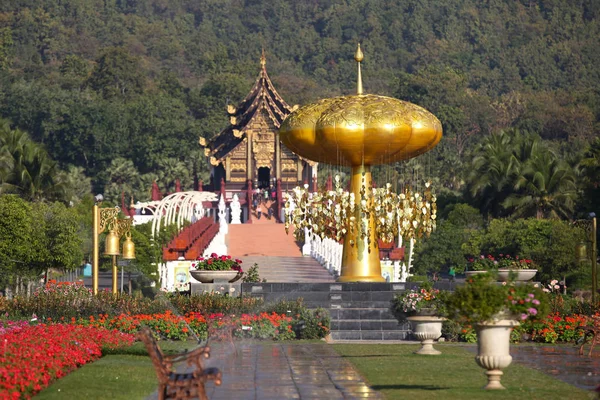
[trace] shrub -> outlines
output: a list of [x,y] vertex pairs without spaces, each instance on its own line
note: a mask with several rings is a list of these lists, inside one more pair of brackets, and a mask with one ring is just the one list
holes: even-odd
[[299,313],[295,315],[295,325],[294,329],[296,333],[296,337],[299,339],[321,339],[328,335],[330,330],[330,317],[328,311],[322,308],[313,309],[302,308]]
[[250,283],[261,282],[260,276],[259,275],[258,268],[259,268],[257,263],[253,263],[255,264],[247,270],[249,271],[247,271],[242,279],[243,282]]
[[480,274],[468,279],[465,285],[458,288],[445,299],[448,308],[448,312],[451,318],[457,318],[468,323],[477,323],[489,320],[499,313],[509,313],[511,317],[523,321],[529,318],[536,318],[547,315],[548,309],[548,302],[547,295],[539,288],[527,283],[520,283],[516,284],[503,282],[502,284],[495,282],[494,274]]

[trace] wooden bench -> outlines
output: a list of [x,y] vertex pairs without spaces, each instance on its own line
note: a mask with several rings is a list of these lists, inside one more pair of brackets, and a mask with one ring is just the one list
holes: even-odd
[[593,316],[589,318],[594,325],[579,326],[578,328],[584,331],[583,341],[579,350],[579,355],[583,355],[584,345],[585,347],[587,337],[591,335],[590,350],[587,356],[591,357],[593,349],[596,344],[600,344],[600,316]]
[[[206,382],[212,380],[217,385],[221,385],[221,372],[215,368],[204,368],[202,362],[202,358],[209,358],[210,354],[210,347],[201,347],[189,352],[173,355],[164,355],[153,336],[149,328],[143,327],[136,336],[144,343],[155,368],[158,380],[158,400],[171,399],[193,399],[208,400],[204,386]],[[190,372],[185,372],[179,373],[174,370],[174,364],[185,361],[189,367],[196,367]]]

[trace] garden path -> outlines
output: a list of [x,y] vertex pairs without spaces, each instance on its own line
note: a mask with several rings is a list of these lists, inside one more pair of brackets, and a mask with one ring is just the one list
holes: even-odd
[[[217,387],[210,381],[207,385],[207,395],[212,400],[247,400],[318,399],[382,399],[381,394],[370,388],[350,363],[335,352],[332,347],[325,344],[304,344],[240,342],[236,343],[238,353],[237,357],[232,346],[224,343],[211,344],[211,358],[207,360],[206,367],[218,367],[223,374],[223,384]],[[147,400],[154,400],[159,397],[155,391]]]

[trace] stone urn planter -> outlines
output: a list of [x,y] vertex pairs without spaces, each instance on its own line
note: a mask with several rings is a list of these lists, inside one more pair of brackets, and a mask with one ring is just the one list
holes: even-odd
[[223,271],[217,270],[216,271],[210,270],[190,270],[190,273],[193,278],[202,283],[223,283],[227,282],[232,283],[238,280],[243,276],[243,272],[239,272],[234,270],[227,270]]
[[422,346],[415,354],[428,355],[438,355],[442,353],[432,347],[435,339],[436,341],[442,334],[442,323],[447,319],[437,316],[421,315],[417,315],[406,318],[410,322],[413,334],[420,341]]
[[516,273],[515,278],[516,281],[528,281],[534,278],[537,272],[537,269],[498,269],[498,280],[503,282],[508,281],[511,273],[512,272]]
[[466,278],[468,278],[478,274],[483,274],[489,272],[485,270],[479,270],[477,271],[465,271],[464,273]]
[[[476,324],[475,329],[477,334],[478,348],[478,354],[475,358],[478,365],[487,370],[485,373],[488,378],[488,384],[483,388],[489,390],[505,389],[500,382],[501,377],[503,373],[501,370],[509,366],[512,361],[512,357],[509,352],[510,342],[510,335],[513,328],[519,325],[519,321],[512,319],[494,319],[492,320]],[[510,318],[510,316],[506,315],[498,318]]]

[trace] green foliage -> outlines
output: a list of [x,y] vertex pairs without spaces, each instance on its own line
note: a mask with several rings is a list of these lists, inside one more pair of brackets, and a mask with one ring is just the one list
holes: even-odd
[[458,320],[458,322],[479,323],[497,318],[500,313],[509,318],[524,320],[531,318],[537,318],[547,315],[549,310],[547,297],[540,288],[528,283],[499,283],[495,281],[495,274],[485,273],[468,278],[466,284],[457,288],[445,298],[449,317]]
[[547,218],[568,218],[572,216],[577,196],[576,174],[573,168],[564,161],[535,135],[527,134],[522,135],[518,130],[510,130],[489,136],[476,148],[468,181],[469,192],[476,204],[487,214],[494,217],[505,216]]
[[51,269],[66,270],[72,270],[80,266],[83,258],[82,248],[82,240],[79,234],[80,225],[78,216],[74,210],[66,207],[61,203],[56,202],[51,204],[43,203],[32,203],[32,209],[35,225],[33,229],[35,240],[32,253],[32,265],[40,272]]
[[232,314],[239,315],[243,313],[249,313],[255,310],[260,310],[264,302],[260,299],[248,297],[237,297],[214,294],[210,293],[196,294],[190,296],[182,295],[178,293],[170,293],[163,296],[158,296],[155,301],[166,307],[172,307],[180,313],[185,314],[191,312],[197,312],[206,314],[215,313]]
[[[398,163],[387,174],[396,187],[430,174],[438,186],[456,194],[472,183],[467,177],[472,158],[482,154],[476,146],[493,132],[515,128],[561,144],[561,159],[570,159],[596,135],[600,103],[598,99],[600,60],[596,50],[600,34],[599,11],[592,3],[499,1],[491,5],[473,0],[441,6],[435,0],[376,3],[355,1],[341,2],[294,3],[257,1],[240,6],[235,2],[175,2],[156,4],[143,1],[114,2],[76,1],[33,3],[28,0],[13,0],[0,5],[0,116],[10,118],[16,127],[27,130],[36,142],[45,144],[50,155],[64,170],[70,164],[83,168],[98,192],[104,188],[108,176],[101,174],[115,157],[130,160],[141,176],[160,173],[159,161],[170,157],[187,163],[199,135],[210,138],[228,126],[224,106],[242,101],[258,72],[261,47],[266,48],[268,69],[274,85],[289,104],[299,104],[351,92],[355,84],[353,52],[359,39],[365,50],[366,87],[369,92],[397,96],[425,106],[440,118],[444,129],[444,140],[430,153],[429,161]],[[573,213],[572,179],[562,164],[548,155],[539,171],[515,175],[504,189],[519,195],[506,205],[507,192],[497,197],[478,194],[474,204],[490,215]],[[205,164],[192,174],[194,183],[207,177],[209,169]],[[586,189],[581,208],[590,211],[591,195]],[[489,163],[496,167],[503,157],[493,157]],[[551,208],[541,204],[547,197]],[[519,190],[513,187],[520,175]]]
[[4,28],[0,28],[0,71],[8,69],[11,63],[11,58],[13,51],[12,47],[14,43],[13,41],[11,28],[7,27],[2,27]]
[[140,67],[138,58],[133,56],[126,49],[118,47],[114,47],[105,49],[98,60],[96,60],[96,65],[88,81],[89,86],[93,89],[101,93],[105,98],[109,98],[117,96],[124,97],[128,97],[136,93],[140,93],[144,87],[144,75],[140,73]]
[[19,130],[12,130],[7,121],[0,121],[0,193],[8,193],[17,194],[27,200],[34,201],[59,199],[63,198],[64,186],[60,179],[58,166],[48,155],[43,147],[30,139],[28,134]]
[[492,220],[487,228],[473,234],[468,242],[463,245],[463,250],[467,254],[510,254],[533,260],[539,270],[537,278],[544,281],[566,274],[577,269],[575,254],[576,246],[583,236],[581,230],[566,222],[557,220],[541,220],[533,219],[518,219],[514,221],[502,219]]
[[330,316],[327,310],[322,308],[312,309],[307,309],[302,298],[290,301],[283,298],[275,303],[267,304],[264,308],[266,312],[271,313],[282,314],[294,318],[293,330],[294,330],[298,339],[318,339],[323,338],[329,333],[330,321]]
[[425,238],[417,244],[415,256],[415,267],[418,272],[423,273],[427,273],[443,271],[445,272],[452,268],[458,271],[463,271],[466,263],[466,255],[461,246],[468,241],[472,234],[483,227],[483,220],[477,209],[465,204],[456,204],[449,207],[451,210],[445,220],[441,221],[436,229],[429,238]]
[[322,308],[313,309],[301,308],[298,314],[295,314],[294,323],[294,330],[298,339],[321,339],[328,335],[331,320],[328,311]]
[[152,223],[143,224],[132,226],[131,233],[133,241],[135,245],[136,258],[134,260],[130,260],[127,269],[131,271],[137,271],[141,272],[147,277],[158,281],[157,265],[162,261],[162,247],[154,242],[151,233]]
[[261,282],[260,276],[259,275],[258,268],[259,268],[257,263],[253,263],[255,264],[247,270],[244,275],[242,279],[242,281],[248,283]]
[[0,201],[0,282],[5,285],[14,283],[15,278],[22,275],[31,276],[32,272],[29,269],[29,264],[32,259],[33,253],[31,250],[31,244],[34,236],[33,227],[33,219],[30,205],[18,197],[13,195],[2,195]]

